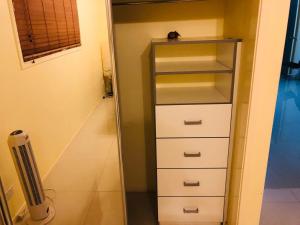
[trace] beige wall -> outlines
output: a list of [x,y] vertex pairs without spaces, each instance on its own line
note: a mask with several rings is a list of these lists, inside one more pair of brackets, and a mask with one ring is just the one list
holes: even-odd
[[25,129],[30,135],[39,168],[42,176],[46,175],[86,118],[102,96],[102,75],[100,42],[103,38],[103,21],[104,1],[93,0],[87,1],[77,0],[79,13],[82,45],[77,51],[30,67],[26,69],[21,69],[18,56],[18,51],[9,12],[8,1],[4,0],[0,5],[0,19],[1,23],[0,34],[0,103],[0,174],[7,188],[14,184],[16,192],[9,203],[13,216],[24,201],[20,187],[6,142],[8,134],[15,129]]
[[269,150],[273,121],[274,112],[276,100],[284,46],[289,8],[289,1],[283,0],[273,1],[261,0],[259,25],[257,33],[257,37],[252,79],[249,105],[247,130],[245,134],[245,139],[244,162],[241,180],[241,194],[239,206],[237,224],[242,225],[259,225],[260,214]]
[[224,34],[240,35],[243,39],[243,50],[242,55],[240,85],[239,89],[237,121],[233,161],[232,168],[232,175],[230,195],[229,222],[230,225],[259,225],[259,222],[266,170],[273,120],[275,104],[277,93],[287,22],[289,5],[289,1],[282,0],[276,1],[260,0],[251,0],[245,1],[233,0],[229,0],[226,8],[226,12]]
[[123,148],[125,183],[128,191],[142,191],[155,189],[155,166],[154,127],[154,123],[151,119],[151,93],[150,56],[150,43],[152,38],[159,38],[166,37],[168,32],[176,30],[184,37],[215,36],[223,35],[223,1],[215,0],[187,3],[173,4],[159,4],[132,6],[122,6],[114,7],[114,15],[116,44],[117,78],[118,76],[121,113],[121,121]]
[[112,69],[111,58],[110,47],[110,43],[108,31],[107,11],[106,4],[106,0],[99,0],[100,6],[99,13],[101,18],[100,19],[100,25],[99,27],[101,35],[100,37],[101,51],[103,63],[103,69],[106,71],[110,71],[110,73]]

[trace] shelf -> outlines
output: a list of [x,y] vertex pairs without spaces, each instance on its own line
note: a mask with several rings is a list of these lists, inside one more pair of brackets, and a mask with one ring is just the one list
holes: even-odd
[[151,4],[166,3],[176,3],[187,2],[202,1],[206,1],[204,0],[112,0],[112,5],[114,6],[131,5]]
[[169,41],[165,39],[153,39],[152,44],[153,73],[156,90],[156,104],[207,104],[230,103],[232,99],[232,95],[234,74],[234,66],[236,43],[241,39],[225,39],[222,37],[206,37],[202,39],[196,38],[181,39],[173,41]]
[[232,73],[232,68],[230,68],[214,60],[209,60],[211,61],[182,61],[180,62],[176,61],[156,62],[155,65],[155,74],[157,75],[178,74],[189,74],[210,73]]
[[230,103],[230,99],[227,98],[223,95],[213,86],[204,87],[198,86],[200,87],[157,87],[156,90],[156,104],[158,105],[171,104],[194,104],[215,103]]
[[169,40],[166,38],[160,38],[152,39],[152,44],[155,45],[169,45],[188,44],[192,44],[211,43],[229,43],[240,42],[243,40],[239,38],[227,38],[220,36],[216,36],[218,37],[206,37],[188,38],[180,38],[176,40]]

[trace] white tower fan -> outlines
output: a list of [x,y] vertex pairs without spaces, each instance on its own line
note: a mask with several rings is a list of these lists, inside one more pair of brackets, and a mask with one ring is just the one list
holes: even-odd
[[2,182],[0,177],[0,225],[13,225],[10,213],[6,199],[6,197]]
[[55,211],[50,201],[46,200],[41,180],[35,159],[30,142],[29,137],[24,131],[20,130],[16,130],[10,134],[8,139],[8,143],[14,162],[27,204],[29,211],[30,217],[27,221],[28,225],[35,224],[40,225],[49,223],[54,217]]

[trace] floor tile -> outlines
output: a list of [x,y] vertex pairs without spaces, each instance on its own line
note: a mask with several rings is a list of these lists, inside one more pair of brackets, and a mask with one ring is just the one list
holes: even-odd
[[300,188],[293,188],[295,189],[291,189],[291,190],[293,194],[297,200],[298,201],[300,202]]
[[281,79],[279,85],[279,89],[276,106],[270,149],[265,187],[266,187],[261,215],[260,225],[300,225],[300,165],[300,138],[299,134],[300,118],[300,80],[293,80]]
[[55,218],[49,225],[81,225],[83,222],[88,212],[89,207],[93,199],[94,192],[58,192],[56,193],[56,197],[54,200],[56,213]]
[[[82,225],[84,222],[90,206],[93,200],[94,192],[50,192],[46,192],[47,201],[52,202],[52,206],[54,206],[55,210],[55,215],[53,219],[47,225]],[[27,221],[29,217],[28,213],[23,221],[19,221],[14,225],[27,225]],[[52,200],[47,200],[49,196]]]
[[88,135],[83,135],[79,134],[78,138],[77,138],[71,143],[69,147],[64,154],[65,157],[84,158],[105,159],[108,155],[108,153],[113,143],[113,141],[115,137],[112,135],[105,135],[107,136],[90,134]]
[[297,202],[297,200],[293,193],[291,189],[265,189],[264,194],[264,202],[268,203],[271,202]]
[[81,130],[83,132],[93,132],[97,134],[106,135],[112,135],[116,134],[116,125],[115,127],[116,122],[116,118],[115,111],[114,107],[115,107],[114,99],[113,98],[111,99],[107,99],[102,102],[95,110],[95,112],[91,115],[89,119]]
[[280,225],[278,219],[274,216],[273,215],[272,207],[274,203],[264,203],[262,207],[260,222],[260,225]]
[[119,164],[112,160],[107,160],[107,162],[102,173],[99,177],[99,181],[97,190],[100,191],[121,191],[121,183],[120,179]]
[[108,156],[105,162],[103,170],[99,176],[98,180],[98,184],[97,191],[121,191],[121,183],[120,172],[119,157],[117,141],[116,137],[113,141],[113,142],[109,151]]
[[44,188],[52,188],[58,191],[92,191],[96,190],[96,180],[99,174],[104,167],[103,162],[91,159],[90,160],[86,159],[77,159],[65,157],[63,156],[61,160],[58,162],[44,182]]
[[293,80],[281,79],[279,85],[279,89],[276,106],[272,135],[268,165],[268,169],[266,181],[266,188],[271,188],[275,189],[280,188],[300,188],[300,138],[299,134],[300,118],[300,80]]
[[[54,189],[56,194],[53,200],[56,211],[56,215],[53,221],[48,225],[122,225],[124,220],[119,165],[118,142],[116,129],[114,105],[113,99],[105,99],[94,111],[78,134],[73,140],[51,171],[44,182],[44,189]],[[53,190],[50,190],[45,193],[53,198]]]
[[261,220],[260,225],[299,225],[300,223],[300,203],[298,202],[273,202],[271,203],[264,203],[262,209]]
[[123,208],[123,201],[121,192],[95,192],[93,200],[90,206],[88,214],[87,214],[84,222],[83,225],[123,225],[124,223]]

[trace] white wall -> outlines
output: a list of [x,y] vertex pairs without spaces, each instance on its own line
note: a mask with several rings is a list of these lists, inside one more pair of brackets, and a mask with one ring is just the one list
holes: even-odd
[[0,173],[6,188],[15,185],[15,193],[9,203],[13,216],[21,206],[24,200],[6,142],[8,134],[15,129],[25,129],[30,135],[39,168],[42,176],[46,174],[58,158],[102,96],[102,81],[101,50],[100,46],[103,34],[103,22],[104,0],[77,0],[80,24],[82,46],[75,52],[23,69],[20,66],[16,41],[11,18],[9,12],[8,0],[3,0],[0,5],[0,19],[1,23],[0,32],[0,103]]

